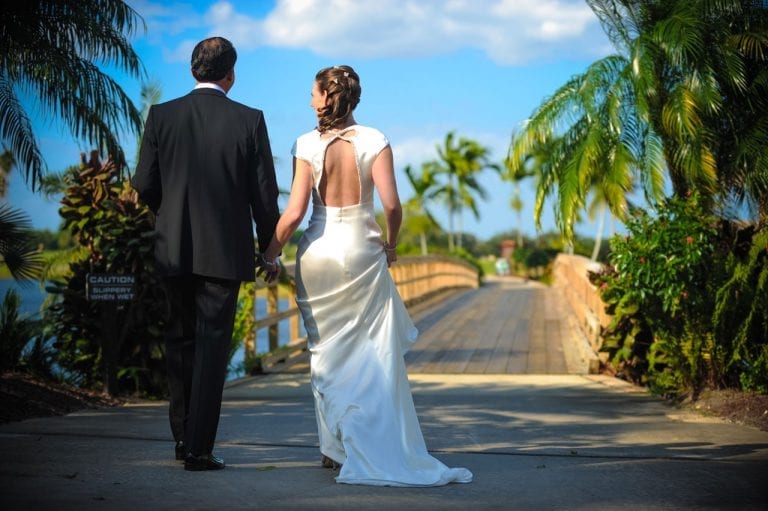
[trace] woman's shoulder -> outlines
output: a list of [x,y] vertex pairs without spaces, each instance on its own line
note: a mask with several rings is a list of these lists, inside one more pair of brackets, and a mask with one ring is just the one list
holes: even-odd
[[357,125],[353,128],[358,131],[361,135],[373,137],[386,138],[386,136],[378,129],[370,126],[362,125]]
[[381,131],[373,127],[361,125],[358,125],[354,127],[358,133],[359,138],[365,141],[366,144],[372,146],[376,152],[389,145],[389,140]]
[[308,155],[310,155],[316,147],[320,139],[320,133],[315,129],[311,130],[298,136],[294,142],[291,153],[303,159],[308,159]]
[[316,128],[313,129],[298,136],[296,140],[298,143],[299,141],[306,142],[316,140],[320,138],[320,134]]

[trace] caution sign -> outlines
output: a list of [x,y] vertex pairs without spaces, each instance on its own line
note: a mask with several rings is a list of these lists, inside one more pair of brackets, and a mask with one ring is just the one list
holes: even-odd
[[134,299],[136,277],[132,274],[112,274],[104,273],[92,274],[88,273],[86,277],[86,296],[89,301],[130,301]]

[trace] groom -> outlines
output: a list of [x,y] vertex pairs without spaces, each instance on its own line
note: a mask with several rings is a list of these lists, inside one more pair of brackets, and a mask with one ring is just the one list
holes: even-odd
[[195,471],[223,469],[225,463],[213,454],[240,282],[255,280],[254,220],[260,249],[264,251],[271,240],[279,215],[277,201],[278,193],[272,155],[263,112],[226,98],[235,80],[236,51],[229,41],[221,37],[211,37],[198,43],[191,54],[191,72],[197,83],[195,89],[185,96],[151,107],[146,121],[137,168],[131,183],[140,197],[156,215],[156,241],[155,254],[158,271],[164,276],[170,307],[170,318],[166,335],[166,357],[170,396],[169,419],[176,446],[176,458],[184,461],[184,469]]

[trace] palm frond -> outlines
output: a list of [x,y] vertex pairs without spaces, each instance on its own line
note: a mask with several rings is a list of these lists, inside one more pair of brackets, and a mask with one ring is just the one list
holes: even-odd
[[29,218],[23,211],[13,208],[9,205],[2,203],[0,207],[0,260],[6,264],[14,279],[20,282],[35,279],[39,274],[43,263],[41,255],[33,245],[30,231],[31,225]]
[[30,122],[23,107],[15,94],[2,69],[0,69],[0,137],[9,143],[14,158],[22,168],[25,168],[32,177],[32,183],[33,189],[36,183],[35,179],[44,174],[45,164]]
[[140,61],[128,39],[144,23],[136,11],[120,0],[84,0],[76,2],[52,2],[41,0],[17,2],[4,8],[0,36],[0,45],[4,50],[0,59],[1,87],[10,90],[0,91],[0,120],[3,130],[3,138],[11,141],[12,148],[26,177],[35,188],[44,171],[44,163],[24,110],[15,99],[14,88],[36,99],[43,113],[62,120],[75,137],[97,145],[121,165],[126,163],[118,138],[125,131],[139,133],[142,121],[140,113],[118,83],[97,67],[98,63],[119,69],[134,77],[145,73]]

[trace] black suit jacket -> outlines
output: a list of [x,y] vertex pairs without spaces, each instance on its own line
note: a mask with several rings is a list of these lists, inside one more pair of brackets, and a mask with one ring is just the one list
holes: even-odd
[[183,97],[151,107],[145,126],[137,168],[131,182],[141,198],[156,214],[157,238],[155,252],[159,272],[167,276],[189,274],[243,281],[255,279],[255,249],[252,220],[255,221],[259,247],[263,252],[271,240],[279,215],[277,200],[278,193],[273,160],[263,113],[229,99],[220,90],[200,88]]

